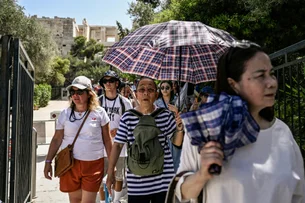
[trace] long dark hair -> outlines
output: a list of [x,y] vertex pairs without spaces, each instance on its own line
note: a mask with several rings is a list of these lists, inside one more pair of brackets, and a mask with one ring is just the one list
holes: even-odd
[[[161,87],[161,85],[165,83],[169,84],[170,88],[171,86],[170,99],[170,103],[174,100],[175,94],[173,88],[173,83],[171,81],[167,80],[168,81],[161,81],[159,85],[161,89]],[[162,92],[160,88],[160,90],[158,98],[162,98],[163,96]]]
[[[228,82],[227,78],[231,78],[238,82],[241,80],[242,75],[245,71],[245,67],[247,62],[252,58],[259,52],[265,53],[260,47],[251,45],[249,48],[245,48],[233,47],[229,48],[227,52],[222,55],[218,62],[217,71],[216,89],[216,93],[219,94],[222,92],[226,92],[228,94],[233,95],[237,95]],[[259,112],[260,116],[269,121],[272,121],[274,118],[274,107],[266,107]]]

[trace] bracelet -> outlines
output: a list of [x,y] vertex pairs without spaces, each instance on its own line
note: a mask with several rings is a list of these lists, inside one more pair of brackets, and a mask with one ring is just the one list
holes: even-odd
[[45,163],[52,163],[52,160],[45,160]]
[[177,129],[176,132],[183,132],[185,130],[183,128],[180,130]]

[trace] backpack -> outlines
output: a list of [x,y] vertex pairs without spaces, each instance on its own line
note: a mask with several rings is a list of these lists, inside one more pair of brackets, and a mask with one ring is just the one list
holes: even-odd
[[155,175],[163,173],[164,157],[164,150],[159,140],[158,135],[162,134],[162,131],[158,128],[156,124],[155,117],[161,113],[166,109],[162,108],[159,108],[150,115],[145,115],[133,109],[128,110],[129,112],[138,117],[139,117],[139,121],[135,128],[133,132],[135,139],[134,141],[128,148],[127,165],[129,169],[133,174],[141,176]]
[[[125,108],[126,110],[125,105],[123,101],[122,96],[119,94],[118,93],[120,103],[122,108],[122,116],[125,112]],[[100,106],[104,107],[103,106],[103,101],[104,95],[101,95],[99,98]]]

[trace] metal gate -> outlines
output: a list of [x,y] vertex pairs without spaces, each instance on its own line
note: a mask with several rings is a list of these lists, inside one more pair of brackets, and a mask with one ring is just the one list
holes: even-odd
[[0,164],[0,202],[19,203],[31,201],[31,188],[34,184],[32,179],[33,175],[32,170],[35,163],[32,163],[33,150],[35,150],[36,145],[33,133],[33,104],[34,82],[34,68],[19,39],[15,39],[10,36],[0,36],[1,51],[0,66]]
[[279,88],[277,96],[277,102],[275,106],[275,110],[276,116],[288,124],[295,138],[301,149],[302,154],[305,160],[305,40],[304,40],[278,51],[270,55],[269,55],[275,68],[276,74],[278,80]]

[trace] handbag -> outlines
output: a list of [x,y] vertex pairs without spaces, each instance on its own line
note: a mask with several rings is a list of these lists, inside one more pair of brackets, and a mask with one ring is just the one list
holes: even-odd
[[90,111],[88,111],[88,112],[79,128],[77,133],[74,139],[72,144],[70,144],[65,148],[58,153],[55,158],[55,177],[60,177],[74,166],[74,163],[73,150],[75,142],[84,124],[87,118],[90,113]]
[[[190,172],[188,171],[183,171],[175,175],[170,183],[169,188],[166,195],[165,203],[180,203],[180,202],[176,196],[175,193],[175,189],[177,184],[179,180],[185,173]],[[202,203],[203,193],[203,191],[201,191],[198,197],[196,202],[198,203]]]

